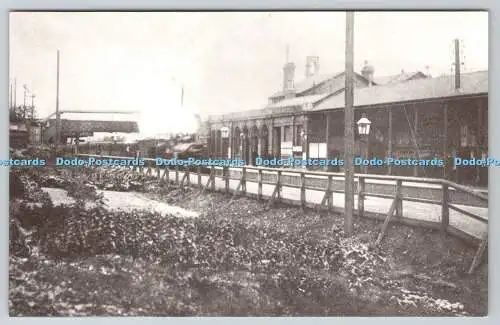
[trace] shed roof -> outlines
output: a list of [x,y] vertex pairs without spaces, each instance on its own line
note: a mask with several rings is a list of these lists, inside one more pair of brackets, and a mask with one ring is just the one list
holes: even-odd
[[[454,75],[447,75],[434,78],[428,78],[412,80],[402,83],[397,83],[354,89],[354,106],[363,106],[429,99],[433,99],[476,94],[488,93],[488,70],[461,74],[461,87],[459,91],[454,88]],[[321,110],[341,108],[345,107],[345,97],[342,91],[341,94],[331,97],[314,107],[313,110]]]
[[[301,93],[332,78],[336,78],[343,73],[332,73],[330,74],[324,74],[314,75],[310,77],[306,78],[299,82],[294,85],[294,89],[295,93]],[[279,91],[270,96],[272,98],[284,96],[286,92],[284,91]]]
[[[111,132],[132,133],[139,132],[139,128],[137,122],[133,121],[115,121],[93,120],[75,120],[61,119],[61,130],[64,132]],[[55,119],[50,120],[51,126],[55,124]]]
[[378,85],[382,85],[396,83],[403,82],[411,80],[415,78],[425,78],[428,76],[427,75],[419,71],[411,72],[406,72],[402,71],[402,73],[394,75],[387,76],[375,77],[373,79],[374,83]]
[[[299,82],[295,84],[293,90],[296,94],[300,94],[306,92],[314,87],[318,86],[331,79],[339,80],[336,84],[341,85],[343,82],[345,73],[343,70],[342,72],[314,75],[310,77],[306,78]],[[278,91],[269,98],[273,98],[285,96],[286,91]],[[355,73],[356,76],[365,80],[365,77],[360,74]],[[337,86],[333,88],[338,88]],[[336,89],[332,90],[335,91]]]

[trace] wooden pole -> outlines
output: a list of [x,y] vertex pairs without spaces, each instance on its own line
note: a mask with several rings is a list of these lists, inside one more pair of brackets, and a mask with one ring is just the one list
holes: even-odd
[[441,230],[443,234],[446,234],[449,224],[449,205],[448,207],[449,199],[449,189],[447,184],[443,184],[442,187],[442,193],[443,191],[442,198],[442,202],[441,223]]
[[31,110],[30,115],[31,113],[31,119],[34,119],[35,115],[35,102],[34,100],[36,96],[37,95],[33,94],[31,96]]
[[[418,143],[419,139],[419,112],[418,105],[415,104],[413,107],[414,107],[414,138],[416,153],[416,158],[418,159],[422,158],[420,156]],[[414,166],[413,174],[414,178],[418,176],[418,166]]]
[[61,51],[57,50],[57,62],[56,83],[56,140],[55,138],[56,152],[57,152],[59,146],[60,140],[60,130],[61,126],[60,123],[59,100],[60,77],[60,52]]
[[184,99],[184,86],[182,86],[181,91],[181,108],[183,107]]
[[[303,118],[304,123],[303,121],[304,139],[304,144],[305,158],[307,161],[310,157],[309,135],[310,131],[309,124],[309,115],[304,115]],[[306,170],[308,166],[306,164]]]
[[14,79],[13,92],[13,107],[15,108],[17,105],[17,79]]
[[354,168],[353,164],[354,142],[354,104],[353,87],[354,69],[353,65],[354,57],[354,12],[346,12],[346,51],[345,56],[346,60],[345,65],[346,72],[345,81],[345,162],[345,211],[344,230],[347,236],[351,236],[353,232],[354,193]]
[[24,92],[22,93],[24,94],[23,97],[23,107],[26,107],[27,103],[27,90],[28,92],[26,84],[24,84],[23,87]]
[[13,107],[13,85],[14,84],[10,83],[9,88],[9,108],[12,109]]
[[[447,160],[448,144],[448,140],[447,136],[448,132],[448,105],[446,102],[443,109],[444,128],[442,140],[442,150],[445,161]],[[447,169],[443,167],[443,177],[446,178],[448,177]]]
[[[480,160],[482,158],[483,150],[483,118],[482,103],[480,100],[477,107],[478,110],[477,115],[477,122],[476,143],[476,151],[479,156]],[[475,168],[476,170],[476,182],[477,184],[481,182],[481,168]]]
[[23,86],[24,91],[23,94],[23,119],[26,119],[27,102],[27,87],[25,83]]
[[[391,157],[392,157],[393,153],[393,129],[392,116],[393,118],[392,112],[392,108],[389,107],[388,117],[389,121],[388,140],[388,156]],[[392,173],[392,167],[389,163],[388,170],[388,175],[391,175]]]
[[232,159],[234,156],[234,127],[233,122],[230,122],[229,139],[229,147],[230,153],[229,151],[228,159]]
[[[330,144],[330,135],[332,127],[331,122],[332,122],[331,117],[331,112],[326,112],[325,115],[326,123],[325,138],[327,154],[327,159],[330,158],[331,149]],[[328,165],[326,168],[327,171],[332,171],[333,166]]]
[[[369,152],[369,148],[370,142],[369,137],[367,134],[364,138],[363,145],[364,143],[364,155],[365,159],[370,159]],[[363,169],[363,173],[366,174],[368,174],[368,165],[365,165]]]
[[461,71],[460,52],[460,43],[459,39],[455,39],[454,41],[455,49],[455,61],[454,66],[455,64],[455,89],[460,89],[461,87]]

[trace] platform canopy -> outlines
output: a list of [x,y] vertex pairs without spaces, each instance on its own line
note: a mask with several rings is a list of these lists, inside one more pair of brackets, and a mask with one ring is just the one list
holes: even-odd
[[[138,117],[133,114],[108,114],[104,113],[100,114],[92,113],[65,113],[61,115],[61,137],[87,137],[92,136],[96,133],[139,133]],[[51,117],[46,123],[45,138],[55,137],[56,130],[55,132],[56,121],[55,117]]]
[[138,123],[135,121],[126,121],[92,120],[69,120],[61,119],[61,134],[86,133],[102,132],[111,133],[117,132],[124,133],[138,133],[139,131]]

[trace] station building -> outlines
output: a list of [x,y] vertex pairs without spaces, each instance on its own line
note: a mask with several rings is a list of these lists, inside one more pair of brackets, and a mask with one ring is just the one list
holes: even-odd
[[[366,62],[362,70],[354,75],[354,92],[355,122],[365,115],[372,123],[368,137],[361,137],[355,132],[355,155],[371,158],[375,157],[382,158],[389,157],[427,159],[440,158],[447,162],[444,167],[407,167],[377,166],[357,171],[380,174],[434,177],[443,177],[462,183],[486,186],[488,177],[487,168],[453,168],[452,157],[475,158],[487,156],[488,148],[488,71],[481,71],[433,77],[419,71],[409,73],[404,71],[397,75],[377,78],[373,67]],[[209,117],[207,122],[208,144],[211,158],[240,158],[253,165],[256,157],[269,157],[287,158],[291,156],[302,159],[314,158],[343,159],[344,151],[345,73],[319,74],[319,57],[308,57],[306,61],[306,76],[299,82],[295,83],[295,64],[288,62],[283,69],[283,89],[269,97],[268,105],[261,109]],[[342,171],[342,167],[328,167],[332,171]]]

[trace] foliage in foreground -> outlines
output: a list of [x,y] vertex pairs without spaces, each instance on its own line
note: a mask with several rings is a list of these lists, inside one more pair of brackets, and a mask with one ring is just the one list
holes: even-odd
[[335,315],[440,314],[448,315],[458,313],[464,306],[433,301],[424,295],[416,302],[410,291],[402,292],[399,284],[388,276],[385,257],[370,251],[358,242],[344,239],[337,233],[329,241],[321,241],[268,227],[206,217],[198,219],[186,219],[141,211],[127,212],[108,212],[100,204],[89,210],[81,202],[97,199],[96,193],[85,184],[62,178],[63,184],[78,201],[73,206],[54,207],[39,190],[37,183],[28,178],[14,176],[14,185],[20,188],[16,197],[24,202],[11,208],[10,314],[15,315],[161,315],[168,316],[195,315]]

